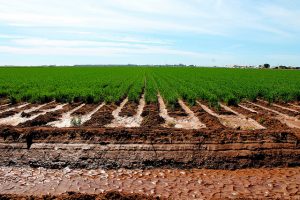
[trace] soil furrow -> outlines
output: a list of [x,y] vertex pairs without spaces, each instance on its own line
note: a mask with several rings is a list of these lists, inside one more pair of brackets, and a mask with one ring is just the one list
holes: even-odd
[[164,125],[165,121],[159,114],[159,108],[158,104],[151,103],[151,104],[146,104],[142,114],[143,120],[141,124],[141,127],[151,128],[149,127],[155,128],[160,127],[163,123]]
[[[59,120],[62,116],[62,114],[67,112],[73,109],[78,106],[78,103],[73,103],[75,104],[63,104],[63,106],[62,108],[57,110],[53,112],[48,112],[42,115],[40,115],[34,119],[26,122],[20,125],[23,127],[29,127],[42,126],[46,126],[47,123]],[[57,106],[61,104],[56,104]]]
[[72,113],[73,113],[83,107],[86,104],[82,104],[78,106],[67,112],[62,114],[62,115],[58,120],[51,122],[47,123],[46,125],[54,127],[62,128],[63,127],[68,127],[72,126],[72,115],[71,117]]
[[158,96],[158,100],[160,108],[160,115],[165,121],[164,127],[174,128],[187,129],[197,129],[206,128],[205,124],[201,123],[200,121],[190,109],[183,101],[179,99],[178,102],[179,104],[188,116],[186,117],[176,117],[176,118],[169,116],[167,108],[164,102],[162,97],[159,94]]
[[82,124],[82,126],[88,128],[103,127],[111,122],[114,118],[112,114],[112,113],[117,107],[117,105],[113,104],[108,104],[110,105],[105,105],[98,110],[91,118],[91,119],[86,122]]
[[257,103],[256,101],[256,104],[261,105],[265,107],[279,112],[283,114],[284,114],[294,117],[300,116],[300,112],[297,111],[293,109],[288,108],[275,104],[274,103],[270,104],[268,102],[260,100],[259,99]]
[[106,127],[140,127],[143,120],[142,113],[145,106],[145,95],[143,94],[139,102],[139,104],[136,110],[136,114],[133,116],[121,116],[120,114],[126,104],[128,104],[128,99],[126,98],[120,105],[117,109],[112,112],[112,114],[114,118],[111,124],[106,125]]
[[287,115],[268,107],[258,104],[250,102],[249,103],[262,109],[265,110],[269,111],[276,114],[277,115],[276,118],[280,121],[285,124],[289,127],[291,128],[295,128],[300,129],[300,120],[298,118]]
[[[199,102],[197,102],[206,112],[215,117],[226,127],[229,128],[245,130],[265,129],[266,128],[262,126],[252,119],[251,118],[247,118],[243,115],[222,104],[220,104],[221,108],[228,113],[233,113],[229,115],[228,114],[226,115],[216,113],[207,106]],[[220,112],[223,113],[225,112]]]
[[[11,116],[5,118],[1,118],[0,121],[0,125],[7,125],[16,126],[21,123],[23,123],[29,120],[31,120],[30,116],[27,116],[27,114],[38,110],[47,105],[48,104],[45,104],[33,106],[33,104],[31,104],[31,107],[22,111],[19,112]],[[25,105],[24,109],[26,107]]]
[[140,104],[137,103],[132,101],[128,101],[122,109],[119,114],[119,116],[124,117],[132,117],[137,114],[138,105]]
[[268,129],[273,130],[288,130],[290,129],[287,125],[276,118],[277,116],[278,115],[274,113],[263,109],[246,102],[243,103],[241,103],[241,106],[255,110],[255,111],[259,113],[254,113],[239,106],[237,107],[231,106],[232,109],[237,111],[243,114],[248,117],[253,119]]
[[9,107],[2,110],[0,110],[0,118],[3,118],[8,116],[13,115],[19,112],[20,112],[21,109],[26,109],[28,105],[29,106],[31,104],[27,103],[21,103],[23,104],[9,106]]

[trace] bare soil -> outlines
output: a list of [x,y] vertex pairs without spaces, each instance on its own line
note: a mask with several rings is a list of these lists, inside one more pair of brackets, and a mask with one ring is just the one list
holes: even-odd
[[188,116],[188,115],[180,105],[177,101],[173,106],[167,106],[168,110],[168,113],[170,117],[174,117],[175,118],[180,117],[184,117]]
[[79,105],[81,105],[78,103],[74,103],[72,104],[68,104],[63,107],[63,109],[54,112],[50,112],[44,115],[38,116],[38,117],[34,119],[21,124],[18,126],[25,127],[30,127],[41,126],[45,126],[47,123],[58,120],[62,115],[63,113],[68,112],[68,111],[73,109]]
[[[298,113],[294,112],[284,109],[277,107],[272,104],[269,104],[264,102],[258,101],[260,102],[255,102],[258,104],[268,108],[279,112],[290,116],[296,117],[300,117],[300,112]],[[284,107],[286,107],[286,105],[281,105]]]
[[144,127],[150,127],[155,128],[153,127],[158,127],[163,124],[165,123],[165,121],[159,114],[159,108],[158,104],[157,104],[151,103],[153,104],[147,104],[144,109],[142,114],[143,120],[141,126]]
[[0,107],[2,105],[9,104],[10,103],[9,99],[5,98],[0,98]]
[[[210,199],[214,200],[233,199],[299,199],[300,192],[299,190],[300,168],[249,169],[237,170],[233,171],[229,170],[217,170],[195,169],[190,170],[166,169],[132,170],[121,169],[117,170],[105,170],[101,169],[93,170],[82,170],[65,168],[61,170],[23,168],[23,169],[7,167],[8,168],[0,168],[0,194],[6,192],[7,195],[0,196],[3,199],[19,199],[23,197],[26,199],[92,199],[124,199],[128,200],[135,199],[187,199],[191,200],[196,199]],[[79,191],[85,194],[74,193]],[[112,192],[112,190],[121,192]],[[67,191],[76,191],[74,192],[65,192]]]
[[[46,127],[47,123],[58,120],[65,113],[82,104],[81,103],[67,104],[63,109],[40,116],[35,119],[16,126],[0,126],[0,195],[0,199],[63,199],[68,198],[91,199],[152,199],[157,197],[176,199],[219,199],[234,198],[238,199],[275,197],[279,199],[290,198],[299,198],[300,137],[300,129],[291,128],[276,119],[279,115],[244,101],[243,105],[256,111],[252,112],[237,106],[229,106],[235,111],[245,116],[255,120],[266,128],[261,130],[240,130],[226,127],[220,123],[218,118],[208,113],[199,105],[190,107],[191,111],[206,127],[195,129],[168,128],[164,127],[165,121],[160,115],[159,104],[148,104],[144,107],[142,115],[143,120],[140,128],[105,128],[114,119],[112,113],[118,106],[114,104],[104,105],[93,115],[91,119],[81,126],[72,128],[62,128]],[[82,115],[91,112],[99,105],[88,104],[76,111],[73,115]],[[125,116],[130,116],[136,109],[138,105],[131,102],[121,110]],[[219,115],[237,115],[222,108],[214,111]],[[182,114],[183,108],[173,111],[174,118],[187,118]],[[259,104],[288,115],[290,111],[285,112],[273,106]],[[13,112],[20,112],[38,105],[32,104]],[[40,109],[54,108],[58,103],[52,103]],[[84,192],[88,194],[65,193],[69,191]],[[131,195],[132,192],[148,196]],[[30,113],[23,113],[31,115],[41,110]],[[109,192],[113,190],[119,192]]]
[[84,193],[68,192],[62,194],[56,195],[24,195],[4,194],[0,194],[0,199],[11,200],[50,200],[48,199],[55,200],[66,200],[64,199],[71,200],[122,200],[158,200],[163,199],[163,198],[147,196],[142,194],[135,194],[121,193],[117,191],[108,191],[110,192],[106,192],[98,194],[88,194]]
[[53,102],[51,103],[50,103],[42,107],[41,109],[34,111],[26,113],[24,112],[21,113],[21,117],[26,117],[28,118],[32,116],[37,114],[42,113],[42,110],[46,110],[55,108],[57,105],[57,103]]
[[253,119],[265,127],[272,130],[286,130],[290,129],[287,125],[282,123],[277,119],[276,120],[277,115],[273,113],[262,109],[258,107],[252,105],[248,103],[243,103],[243,105],[254,110],[258,112],[258,113],[249,112],[249,111],[240,107],[236,106],[231,106],[232,109],[243,114],[244,115]]
[[119,114],[120,116],[124,117],[129,116],[127,117],[131,117],[135,115],[136,115],[138,106],[138,103],[134,102],[130,101],[132,102],[127,102]]
[[[11,116],[15,114],[23,111],[24,110],[29,109],[38,105],[39,104],[29,104],[21,108],[16,108],[12,110],[1,113],[0,114],[0,118],[5,118]],[[21,104],[21,103],[19,104],[11,105],[6,108],[5,109],[17,107],[23,104]]]
[[[219,115],[233,115],[235,114],[231,112],[226,110],[222,107],[220,107],[222,106],[218,107],[218,109],[212,106],[213,107],[209,107],[210,109]],[[205,105],[208,106],[208,103],[206,102],[203,102],[201,103]]]
[[80,109],[75,111],[76,112],[73,112],[71,116],[81,116],[89,113],[95,109],[98,105],[99,104],[87,104],[85,105],[81,108]]
[[105,105],[92,116],[92,119],[83,124],[84,127],[103,127],[111,122],[114,118],[112,114],[112,113],[117,107],[117,105],[113,104],[109,104],[111,105]]
[[207,129],[225,129],[226,127],[220,123],[220,121],[215,117],[204,111],[201,106],[197,105],[193,106],[192,105],[191,109],[200,120],[202,122],[209,128]]

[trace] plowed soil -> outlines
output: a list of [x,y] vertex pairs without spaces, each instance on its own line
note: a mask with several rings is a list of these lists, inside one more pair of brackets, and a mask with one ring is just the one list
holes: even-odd
[[176,118],[177,117],[185,117],[189,115],[183,110],[183,109],[178,102],[172,106],[168,106],[168,112],[169,116]]
[[191,109],[199,119],[202,122],[210,129],[226,129],[226,127],[220,123],[220,121],[215,117],[211,115],[202,109],[202,107],[198,105],[194,105],[196,106],[192,106]]
[[62,117],[62,114],[69,111],[73,109],[79,105],[81,104],[77,103],[74,103],[72,104],[68,104],[63,107],[63,109],[54,112],[50,112],[44,115],[38,116],[38,117],[34,119],[21,124],[18,126],[25,127],[44,126],[47,124],[47,123],[58,120]]
[[[261,130],[240,130],[226,127],[220,123],[219,119],[203,110],[200,105],[189,106],[195,115],[207,127],[196,129],[164,128],[165,122],[160,113],[158,104],[148,104],[144,107],[142,115],[143,119],[140,127],[132,128],[105,128],[114,119],[112,113],[118,106],[114,104],[105,105],[98,110],[89,121],[80,126],[71,128],[57,128],[46,126],[47,123],[60,119],[62,115],[80,105],[81,103],[67,104],[63,109],[45,114],[17,126],[0,125],[0,194],[9,194],[0,196],[3,199],[55,199],[74,198],[108,199],[113,197],[117,199],[152,199],[157,197],[175,199],[219,199],[276,198],[280,199],[299,198],[300,136],[300,129],[293,129],[277,120],[278,114],[263,109],[243,101],[242,105],[259,112],[255,113],[237,106],[229,106],[235,111],[256,121],[266,128]],[[138,104],[130,102],[125,105],[121,112],[123,116],[131,116],[135,114]],[[87,104],[75,112],[72,116],[87,114],[96,108],[100,104]],[[188,116],[180,106],[173,111],[168,109],[169,114],[174,118]],[[281,109],[259,102],[259,104],[287,115],[296,116],[289,112],[285,112]],[[52,103],[28,115],[36,114],[42,110],[55,107],[58,103]],[[219,115],[234,115],[222,108],[220,110],[212,109]],[[31,104],[12,113],[20,113],[27,109],[37,105]],[[88,194],[65,193],[69,191],[86,193]],[[143,196],[131,195],[131,193],[137,193]],[[25,194],[30,196],[21,196]]]
[[137,113],[138,103],[134,102],[127,102],[121,111],[119,115],[123,117],[126,116],[131,117],[135,115]]
[[290,128],[285,124],[281,123],[277,118],[276,120],[277,115],[272,112],[259,108],[248,103],[246,103],[242,105],[244,105],[247,107],[252,109],[258,111],[258,113],[254,113],[250,112],[249,111],[239,107],[231,107],[232,109],[237,111],[243,114],[248,117],[252,118],[253,119],[265,127],[272,130],[287,130]]
[[[37,104],[28,104],[30,105],[26,105],[26,106],[21,108],[17,108],[12,110],[1,113],[0,114],[0,118],[5,118],[11,116],[15,114],[23,111],[24,110],[37,106]],[[17,105],[12,105],[6,108],[8,108],[16,107],[23,104],[15,104]]]
[[105,105],[93,115],[92,119],[83,124],[84,127],[102,127],[110,123],[115,118],[112,116],[112,112],[117,108],[117,105],[113,104],[109,104],[111,105]]
[[158,104],[147,104],[144,109],[142,114],[143,120],[141,126],[144,127],[159,127],[160,125],[165,123],[165,121],[161,116],[160,118],[159,112],[159,108]]
[[72,112],[72,116],[79,116],[87,114],[94,110],[98,105],[96,104],[87,104],[85,105],[81,108],[73,113]]

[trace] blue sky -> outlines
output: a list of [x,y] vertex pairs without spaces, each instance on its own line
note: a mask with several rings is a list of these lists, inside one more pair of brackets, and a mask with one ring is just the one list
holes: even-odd
[[295,0],[0,0],[0,65],[26,65],[59,64],[63,65],[78,64],[125,64],[129,63],[144,64],[176,64],[180,63],[212,66],[215,65],[219,66],[236,64],[247,65],[255,65],[268,62],[273,65],[289,65],[300,66],[300,0]]

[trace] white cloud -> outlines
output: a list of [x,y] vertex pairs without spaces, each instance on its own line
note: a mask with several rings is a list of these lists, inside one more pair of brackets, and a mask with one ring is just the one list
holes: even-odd
[[161,31],[168,32],[172,31],[191,32],[199,34],[220,35],[230,35],[241,29],[246,29],[264,31],[283,36],[288,35],[288,29],[283,29],[269,22],[264,18],[267,16],[272,17],[272,21],[280,25],[285,25],[285,21],[289,23],[294,22],[297,17],[300,18],[300,13],[294,10],[271,6],[268,7],[263,4],[259,4],[256,8],[251,1],[245,1],[241,2],[233,0],[213,0],[209,1],[199,0],[189,0],[185,1],[177,0],[106,0],[99,1],[95,0],[54,0],[50,1],[46,0],[12,0],[8,1],[4,0],[0,0],[0,22],[6,23],[13,26],[28,27],[58,27],[97,28],[98,30],[127,31],[152,31],[157,32]]
[[[50,42],[49,40],[40,41],[36,40],[37,43],[29,46],[20,46],[16,47],[8,46],[0,46],[0,53],[4,53],[24,55],[41,55],[74,56],[123,56],[146,55],[174,55],[183,56],[204,58],[211,57],[221,57],[224,55],[220,54],[219,55],[213,54],[204,53],[193,51],[189,51],[174,49],[169,47],[159,46],[137,45],[103,45],[103,46],[96,43],[90,43],[86,41],[54,41]],[[26,42],[21,45],[27,45]],[[27,41],[31,44],[33,42]],[[76,46],[76,48],[73,47]]]
[[11,40],[14,44],[18,45],[33,46],[40,46],[59,47],[98,47],[96,46],[105,47],[130,47],[128,46],[137,47],[145,47],[145,45],[139,44],[126,43],[114,42],[103,42],[88,40],[56,40],[52,39],[34,38],[26,38],[22,39],[17,39]]
[[[185,56],[189,58],[222,57],[230,56],[225,52],[237,52],[241,49],[245,50],[251,42],[264,44],[279,41],[283,44],[288,40],[292,43],[299,41],[300,25],[299,19],[300,15],[299,6],[293,6],[298,1],[288,0],[260,1],[246,0],[240,1],[232,0],[145,0],[40,0],[0,0],[0,23],[2,31],[0,39],[5,41],[0,48],[0,52],[16,55],[73,55],[97,56],[102,55],[111,56],[160,55],[161,57],[171,55]],[[10,30],[15,33],[10,35]],[[214,44],[219,42],[223,45]]]

